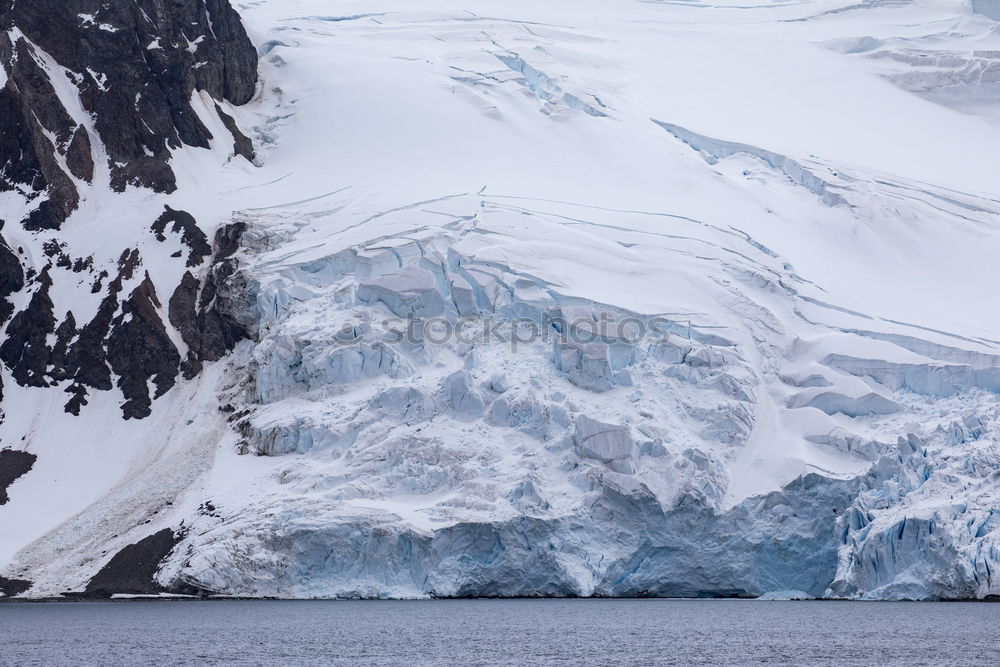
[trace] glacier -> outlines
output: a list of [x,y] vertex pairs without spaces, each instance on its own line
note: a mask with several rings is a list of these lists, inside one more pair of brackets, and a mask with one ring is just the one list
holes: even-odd
[[[13,596],[176,594],[295,598],[621,596],[894,599],[988,599],[1000,591],[1000,383],[1000,316],[995,306],[1000,235],[1000,122],[996,94],[1000,25],[990,3],[977,0],[726,2],[446,2],[234,2],[260,59],[256,94],[245,105],[220,104],[196,91],[191,107],[215,137],[207,146],[178,146],[170,154],[178,188],[168,193],[75,181],[83,201],[52,238],[114,272],[123,233],[141,255],[145,275],[121,276],[122,293],[154,294],[130,317],[156,312],[181,374],[170,388],[143,375],[150,415],[125,419],[129,382],[90,392],[75,415],[64,410],[69,379],[33,387],[4,366],[0,450],[20,463],[13,480],[0,475],[0,591]],[[51,311],[88,322],[102,306],[73,271],[52,265]],[[27,268],[44,269],[46,234],[19,227],[13,195],[4,192],[4,238]],[[11,291],[12,311],[28,310],[39,287],[30,282]],[[121,570],[137,554],[157,565],[147,574]],[[141,230],[118,232],[130,218],[145,221]]]

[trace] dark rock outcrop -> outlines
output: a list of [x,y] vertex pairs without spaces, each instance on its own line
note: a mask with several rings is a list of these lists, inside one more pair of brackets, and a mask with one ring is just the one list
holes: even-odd
[[[29,229],[57,229],[79,203],[78,184],[91,181],[95,170],[92,143],[99,140],[106,147],[112,187],[120,192],[130,185],[171,193],[177,186],[169,161],[171,150],[186,145],[206,148],[213,137],[190,103],[193,92],[201,90],[217,100],[239,105],[248,102],[255,94],[257,54],[229,0],[43,0],[0,0],[0,60],[8,76],[0,97],[0,191],[18,191],[37,204],[23,223]],[[250,158],[246,138],[229,115],[219,116],[233,135],[237,153]],[[76,118],[66,109],[74,104],[61,98],[57,88],[75,92],[88,118]],[[49,77],[66,77],[57,87]]]
[[[142,259],[137,249],[124,249],[116,271],[107,260],[76,256],[58,232],[101,170],[114,191],[136,186],[170,194],[177,186],[170,164],[171,152],[186,146],[206,147],[215,138],[191,102],[198,92],[215,101],[210,107],[232,136],[234,153],[253,161],[253,145],[224,106],[246,104],[257,91],[257,54],[229,0],[0,0],[0,191],[23,196],[27,212],[21,220],[4,220],[5,211],[0,211],[0,223],[21,224],[27,231],[57,233],[41,243],[42,255],[14,251],[0,237],[0,358],[19,385],[38,387],[61,385],[70,396],[66,410],[77,415],[87,403],[88,391],[120,388],[126,399],[122,409],[126,419],[148,416],[152,401],[173,387],[181,370],[181,353],[173,343],[153,279],[136,280]],[[168,207],[152,224],[152,233],[161,243],[176,234],[188,250],[170,254],[190,268],[180,286],[158,285],[165,294],[191,294],[190,304],[171,309],[171,318],[191,347],[183,366],[186,377],[196,374],[204,361],[220,359],[245,333],[227,318],[218,295],[234,271],[227,252],[216,251],[212,266],[197,272],[213,254],[212,243],[191,214]],[[75,312],[56,312],[51,295],[65,293],[52,285],[81,284],[84,277],[69,275],[91,273],[90,286],[100,304],[84,320]],[[42,265],[23,264],[24,257],[40,257]],[[29,288],[31,297],[11,298]],[[94,161],[106,153],[107,164]]]
[[[24,286],[24,273],[17,257],[9,247],[4,239],[0,235],[0,330],[4,326],[14,310],[14,306],[9,299],[11,295],[21,290]],[[0,401],[3,401],[3,381],[0,377]],[[0,221],[0,228],[2,228],[2,221]]]
[[250,331],[233,315],[234,309],[229,301],[229,290],[237,270],[237,262],[233,256],[237,249],[240,237],[245,230],[244,223],[234,223],[218,230],[215,240],[216,250],[211,268],[203,283],[188,271],[169,300],[169,320],[180,333],[189,350],[188,355],[182,366],[185,377],[190,378],[200,372],[204,362],[219,360],[240,341],[250,338]]
[[6,504],[9,499],[7,492],[8,487],[15,481],[30,471],[37,459],[36,455],[23,451],[6,449],[0,451],[0,505]]
[[155,388],[154,398],[159,398],[174,385],[180,361],[180,355],[167,334],[164,324],[156,312],[160,305],[153,285],[148,275],[122,305],[121,313],[113,324],[113,329],[107,341],[107,358],[112,370],[119,378],[117,383],[127,401],[122,407],[125,419],[147,417],[151,412],[151,399],[149,395],[149,381]]
[[122,289],[124,281],[131,279],[140,263],[138,250],[125,250],[119,259],[117,276],[109,283],[107,295],[103,299],[93,319],[81,329],[75,341],[68,351],[65,376],[75,382],[66,391],[74,396],[66,406],[67,411],[73,414],[79,414],[80,407],[86,404],[86,387],[102,390],[110,390],[112,386],[111,371],[107,361],[107,354],[105,341],[111,330],[111,326],[119,305],[118,296]]
[[0,235],[0,328],[4,325],[12,313],[14,308],[13,304],[9,301],[9,297],[13,294],[20,291],[24,286],[24,273],[17,257]]
[[168,528],[159,531],[119,551],[91,580],[85,588],[83,597],[110,597],[114,594],[156,594],[166,590],[155,581],[154,576],[162,561],[178,543],[181,538]]
[[185,211],[179,211],[166,206],[165,211],[153,224],[152,229],[158,241],[162,242],[166,240],[165,231],[170,223],[170,231],[181,235],[181,241],[190,248],[187,260],[187,266],[192,267],[201,265],[206,257],[210,255],[212,251],[207,235],[198,227],[195,218]]
[[27,591],[31,587],[32,582],[27,580],[7,578],[0,576],[0,595],[11,597],[16,596]]
[[248,161],[253,162],[256,156],[251,139],[244,134],[238,127],[234,118],[228,114],[224,112],[220,106],[216,103],[215,107],[216,111],[223,123],[234,139],[234,144],[233,149],[234,155],[238,155],[243,157]]
[[49,289],[52,283],[47,267],[39,275],[36,281],[38,286],[26,308],[15,315],[6,329],[7,337],[0,347],[0,359],[10,368],[17,383],[23,386],[44,387],[48,386],[47,375],[51,353],[47,340],[49,335],[54,332],[56,325]]
[[[216,235],[214,252],[192,216],[169,208],[153,225],[152,232],[165,240],[164,232],[177,232],[190,249],[187,265],[204,263],[205,256],[212,255],[212,261],[200,277],[188,270],[174,291],[165,310],[149,273],[135,286],[142,260],[139,250],[129,249],[121,254],[114,278],[97,290],[105,292],[92,319],[80,326],[71,310],[58,320],[49,293],[53,282],[51,272],[72,271],[71,265],[61,269],[48,266],[30,281],[35,287],[27,306],[10,319],[0,351],[0,358],[11,370],[16,383],[23,386],[46,387],[66,382],[65,391],[70,395],[65,411],[78,415],[87,402],[88,390],[108,391],[117,385],[126,399],[122,409],[125,419],[148,417],[153,402],[172,388],[180,374],[189,379],[201,372],[204,362],[221,360],[240,341],[251,337],[248,329],[234,314],[233,294],[240,291],[235,253],[245,225],[238,223],[222,227]],[[14,289],[24,283],[15,258],[5,283]],[[184,359],[166,327],[174,327],[188,348]],[[45,245],[50,257],[62,256],[61,246],[55,243]]]
[[[39,203],[23,222],[28,230],[56,229],[79,204],[79,194],[70,176],[60,166],[58,157],[66,159],[71,171],[83,175],[92,172],[92,160],[89,153],[83,154],[84,147],[90,147],[86,132],[68,113],[41,65],[37,51],[23,37],[12,40],[5,24],[16,11],[4,9],[0,11],[0,59],[7,74],[7,84],[0,92],[0,164],[0,191],[18,191]],[[69,165],[69,146],[73,146],[74,161]]]

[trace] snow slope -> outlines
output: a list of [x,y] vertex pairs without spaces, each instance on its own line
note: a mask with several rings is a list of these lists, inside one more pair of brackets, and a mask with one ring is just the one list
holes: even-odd
[[[999,24],[959,0],[823,0],[775,3],[596,1],[507,2],[260,0],[236,4],[262,59],[258,98],[232,113],[255,142],[259,167],[234,163],[220,147],[175,151],[176,194],[102,193],[100,223],[84,224],[89,208],[69,220],[64,231],[101,242],[131,208],[184,208],[207,227],[245,223],[233,304],[256,338],[156,401],[146,421],[121,421],[114,392],[95,398],[79,418],[64,414],[50,389],[6,388],[2,442],[37,454],[38,464],[9,488],[11,502],[0,509],[0,575],[32,581],[28,596],[79,590],[122,548],[165,527],[183,532],[156,577],[164,585],[235,595],[291,597],[473,595],[750,595],[793,590],[816,596],[875,598],[974,598],[1000,594],[991,574],[999,565],[1000,335],[995,258],[1000,256]],[[30,242],[7,229],[10,246]]]

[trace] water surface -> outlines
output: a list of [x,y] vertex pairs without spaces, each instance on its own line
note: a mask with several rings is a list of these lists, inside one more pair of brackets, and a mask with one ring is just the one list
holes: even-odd
[[741,600],[649,600],[297,601],[148,601],[17,603],[0,604],[0,665],[131,664],[425,665],[738,664],[766,662],[770,664],[907,665],[1000,665],[1000,603],[908,603],[796,602]]

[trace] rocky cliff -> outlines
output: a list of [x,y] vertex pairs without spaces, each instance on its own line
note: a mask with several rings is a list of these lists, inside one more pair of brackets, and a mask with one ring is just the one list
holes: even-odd
[[[0,234],[20,239],[16,248],[0,237],[0,324],[4,324],[0,357],[15,383],[27,387],[61,387],[67,394],[65,409],[77,415],[86,404],[88,391],[118,388],[123,395],[122,414],[126,419],[148,416],[152,400],[170,389],[181,371],[195,373],[203,359],[216,359],[245,334],[215,312],[216,278],[223,255],[189,213],[153,203],[133,208],[131,217],[113,220],[115,237],[151,236],[161,243],[175,235],[184,249],[175,253],[151,245],[149,251],[186,268],[179,282],[155,278],[143,267],[153,258],[138,243],[118,246],[104,242],[98,252],[72,239],[96,229],[100,205],[81,210],[82,202],[98,202],[107,194],[146,191],[168,195],[178,189],[173,157],[185,149],[224,145],[241,159],[254,160],[252,144],[219,104],[242,105],[254,97],[257,81],[257,56],[239,18],[227,0],[4,1],[0,6],[0,63],[3,67],[0,94],[0,193],[5,193]],[[176,326],[191,349],[180,350],[168,327]],[[69,224],[75,233],[58,233]],[[214,113],[215,133],[207,125]]]

